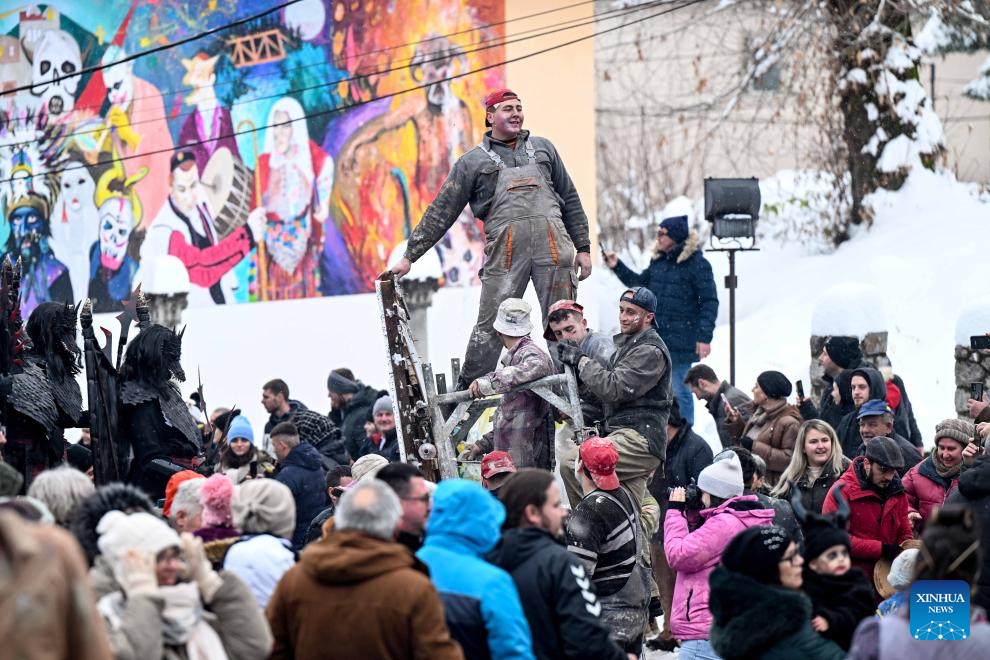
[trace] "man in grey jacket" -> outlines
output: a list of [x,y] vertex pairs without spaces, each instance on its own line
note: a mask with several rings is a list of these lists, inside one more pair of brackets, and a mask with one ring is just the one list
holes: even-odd
[[560,299],[574,299],[578,279],[585,279],[591,272],[589,225],[575,187],[552,143],[522,129],[524,117],[521,100],[513,91],[500,88],[485,98],[487,132],[480,144],[460,158],[411,235],[403,258],[390,269],[398,278],[407,274],[413,263],[435,245],[449,229],[468,203],[474,215],[483,220],[486,242],[480,306],[477,323],[471,334],[457,388],[464,389],[475,379],[495,369],[502,343],[493,328],[497,309],[506,298],[521,298],[531,280],[539,298],[544,320],[550,305]]
[[[580,347],[570,342],[560,342],[557,347],[560,361],[576,368],[582,384],[601,400],[604,406],[604,420],[608,438],[618,451],[619,457],[615,473],[624,486],[628,487],[637,502],[642,502],[648,479],[664,460],[666,445],[666,429],[671,401],[671,364],[669,352],[655,328],[656,297],[646,287],[635,287],[624,292],[620,298],[620,334],[614,337],[615,351],[606,367],[584,354]],[[577,453],[573,451],[563,458],[561,473],[570,503],[577,503],[582,497],[581,483],[573,471]]]
[[715,421],[718,433],[723,449],[735,444],[731,434],[726,426],[727,417],[726,400],[731,407],[739,411],[744,420],[748,421],[751,411],[747,404],[752,400],[747,394],[723,380],[719,380],[715,372],[710,366],[703,364],[696,364],[687,371],[684,382],[698,400],[705,401],[707,409]]

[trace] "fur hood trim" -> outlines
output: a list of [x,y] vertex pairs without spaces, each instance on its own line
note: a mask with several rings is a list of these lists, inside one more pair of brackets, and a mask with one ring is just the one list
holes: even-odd
[[[684,262],[697,252],[698,252],[701,244],[699,235],[693,228],[689,233],[688,237],[679,245],[674,247],[674,251],[680,251],[675,262],[679,264]],[[654,246],[652,260],[656,260],[664,255]]]

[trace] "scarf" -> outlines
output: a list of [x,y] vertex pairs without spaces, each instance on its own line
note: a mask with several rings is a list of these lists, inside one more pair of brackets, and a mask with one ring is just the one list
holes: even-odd
[[[227,660],[227,655],[220,638],[207,619],[214,616],[204,610],[201,600],[199,590],[195,583],[182,583],[171,586],[158,587],[157,594],[165,602],[160,619],[163,643],[167,647],[184,647],[186,657],[190,660]],[[121,591],[116,591],[105,596],[98,601],[97,608],[107,622],[108,628],[112,631],[121,630],[123,623],[123,615],[126,609],[127,603]],[[167,648],[165,655],[169,656]]]
[[950,481],[958,476],[962,466],[962,461],[953,467],[946,467],[939,457],[938,451],[933,451],[931,457],[933,466],[939,476]]

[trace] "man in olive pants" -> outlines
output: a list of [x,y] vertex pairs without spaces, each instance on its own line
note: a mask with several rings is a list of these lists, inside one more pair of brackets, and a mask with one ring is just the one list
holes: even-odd
[[501,88],[485,98],[487,132],[481,144],[466,153],[458,161],[409,238],[405,256],[390,270],[399,278],[408,273],[412,263],[434,246],[447,232],[467,204],[484,223],[486,242],[480,306],[476,326],[471,333],[457,389],[466,389],[469,383],[495,369],[502,345],[493,325],[499,305],[507,298],[521,298],[531,280],[541,303],[544,327],[549,306],[558,300],[576,298],[577,281],[591,275],[589,224],[574,186],[553,144],[522,129],[524,114],[517,94]]

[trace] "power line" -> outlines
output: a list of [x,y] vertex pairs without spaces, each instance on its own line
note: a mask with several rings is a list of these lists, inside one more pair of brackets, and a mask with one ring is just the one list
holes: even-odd
[[[340,84],[344,82],[353,82],[368,76],[376,76],[403,70],[414,58],[410,58],[406,64],[338,79],[328,82],[323,82],[299,88],[290,88],[283,92],[251,98],[225,105],[217,104],[211,110],[245,105]],[[598,15],[592,19],[583,19],[583,23],[561,27],[546,26],[538,29],[552,28],[540,33],[518,38],[505,38],[500,42],[496,39],[479,42],[486,45],[464,51],[466,55],[549,35],[593,24],[600,21],[621,18],[632,13],[640,11],[643,7],[638,7],[632,10],[624,10],[620,13],[602,16]],[[194,109],[188,112],[180,113],[172,117],[165,115],[129,122],[130,127],[167,120],[175,121],[180,118],[195,115],[200,110]],[[107,128],[102,124],[98,127],[75,130],[62,136],[62,140],[104,132]],[[420,60],[421,64],[449,60],[448,54],[442,54],[432,58]],[[655,7],[675,2],[678,0],[655,0],[644,6]],[[9,148],[30,145],[36,140],[27,140],[4,145]],[[525,34],[534,30],[528,30],[518,34]],[[557,25],[563,25],[571,21],[565,21]],[[27,123],[27,117],[20,120]]]
[[[246,76],[243,78],[213,84],[214,89],[228,87],[254,80],[287,74],[312,68],[332,65],[336,67],[341,62],[377,54],[460,35],[471,32],[479,32],[497,26],[541,16],[597,2],[603,0],[584,0],[577,3],[514,18],[485,24],[449,33],[436,35],[424,39],[418,42],[409,42],[354,54],[341,58],[332,57],[328,60],[293,67],[285,71],[274,71]],[[184,86],[158,92],[157,96],[163,97],[195,90],[194,86]],[[102,105],[102,101],[97,105],[82,105],[74,106],[74,110],[88,109],[98,111]],[[571,19],[545,27],[554,27],[579,20],[584,20],[582,16],[578,19]],[[155,94],[133,97],[132,101],[154,98]],[[83,74],[83,72],[66,75],[63,79]],[[32,84],[31,88],[44,84],[52,84],[45,80],[43,83]],[[516,34],[525,34],[542,28],[535,28]],[[613,9],[606,13],[621,11],[623,9]],[[410,57],[404,61],[411,62],[414,58]]]
[[[572,45],[691,6],[706,0],[684,0],[682,4],[609,28],[602,30],[526,54],[479,67],[473,70],[463,72],[435,81],[388,93],[366,101],[360,101],[344,106],[339,106],[303,115],[294,119],[232,132],[181,145],[186,148],[199,146],[233,137],[255,133],[277,126],[281,126],[341,112],[382,100],[425,89],[441,82],[447,82],[465,77],[501,66],[525,60]],[[0,184],[67,172],[139,158],[160,154],[173,152],[175,148],[161,149],[103,160],[92,164],[61,168],[0,180]]]
[[[109,64],[102,64],[84,68],[76,72],[53,78],[49,83],[54,84],[66,79],[78,77],[119,65],[192,42],[222,31],[248,23],[297,3],[302,0],[289,0],[257,14],[234,21],[176,41],[168,43],[124,57]],[[23,91],[28,91],[37,85],[33,84],[24,85],[0,92],[0,96],[10,95]]]

